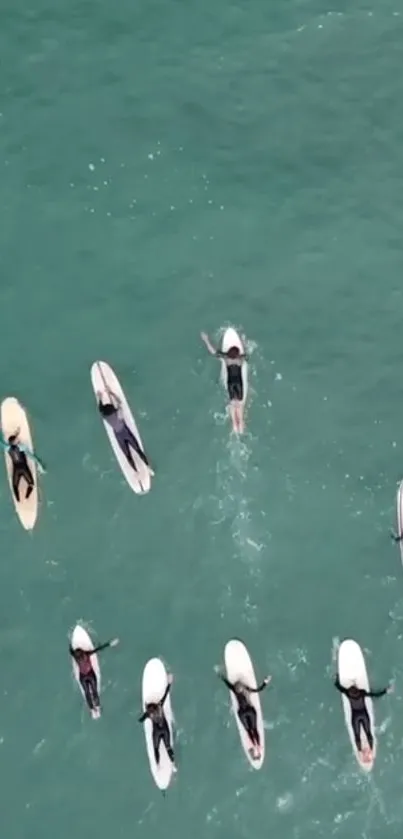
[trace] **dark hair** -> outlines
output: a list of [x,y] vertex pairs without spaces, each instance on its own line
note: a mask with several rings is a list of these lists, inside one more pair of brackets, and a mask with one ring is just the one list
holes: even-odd
[[234,346],[227,351],[227,356],[232,359],[233,359],[237,358],[240,354],[240,351],[238,347]]
[[9,444],[13,445],[15,442],[17,438],[17,434],[13,434],[9,436],[8,439]]

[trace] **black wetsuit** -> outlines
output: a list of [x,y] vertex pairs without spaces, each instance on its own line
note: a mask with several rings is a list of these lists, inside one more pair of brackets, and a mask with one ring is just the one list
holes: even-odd
[[371,724],[365,701],[366,697],[376,698],[384,696],[387,692],[387,688],[377,691],[368,691],[354,687],[345,688],[341,685],[338,676],[335,681],[336,688],[348,698],[351,708],[351,722],[355,740],[358,751],[361,751],[361,726],[366,736],[369,748],[372,750],[373,746],[373,736],[371,730]]
[[19,486],[21,479],[24,479],[27,485],[25,496],[27,500],[30,496],[34,488],[34,481],[32,473],[28,463],[27,457],[24,451],[20,448],[18,444],[10,443],[7,450],[12,463],[12,484],[13,490],[17,503],[20,501]]
[[160,759],[160,744],[163,740],[168,756],[173,764],[175,760],[174,755],[170,740],[170,733],[167,721],[163,710],[163,706],[169,692],[171,685],[168,683],[164,695],[159,703],[150,703],[146,705],[146,709],[139,719],[142,724],[146,719],[150,719],[152,723],[152,734],[154,754],[157,765],[159,765]]
[[87,704],[90,710],[95,710],[100,707],[100,700],[98,691],[97,678],[91,663],[91,655],[95,654],[105,649],[110,646],[109,641],[89,651],[78,649],[73,649],[71,645],[69,647],[69,652],[74,659],[79,670],[79,679],[84,692]]
[[119,410],[111,403],[102,404],[99,400],[98,407],[101,415],[113,430],[120,447],[133,469],[136,470],[136,466],[133,459],[130,447],[131,446],[148,468],[149,464],[147,457],[141,449],[135,436],[124,420],[120,415]]
[[235,686],[228,681],[223,675],[221,679],[236,697],[238,704],[238,717],[246,731],[253,745],[260,747],[260,737],[257,728],[257,715],[255,709],[248,699],[247,693],[256,693],[260,692],[265,688],[267,683],[263,682],[258,688],[251,688],[244,686],[246,690],[237,690]]
[[228,354],[218,349],[215,355],[225,361],[227,373],[227,388],[230,401],[243,402],[243,388],[242,365],[246,358],[246,356],[241,354],[235,358],[231,358]]

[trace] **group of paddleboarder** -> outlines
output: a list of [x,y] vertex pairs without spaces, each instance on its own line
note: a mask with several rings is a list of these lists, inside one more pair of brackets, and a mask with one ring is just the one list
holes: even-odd
[[[357,749],[364,764],[371,762],[374,743],[370,720],[365,699],[382,697],[393,690],[392,685],[380,690],[365,690],[354,684],[347,688],[343,686],[337,676],[335,680],[335,687],[348,698],[351,710],[351,723]],[[261,692],[271,682],[271,676],[266,677],[256,688],[239,680],[231,682],[217,665],[215,672],[234,696],[236,700],[238,718],[246,733],[249,743],[249,752],[252,760],[259,761],[261,754],[261,745],[257,722],[257,712],[251,701],[251,694]],[[168,673],[166,688],[159,702],[146,702],[145,709],[139,718],[140,723],[150,720],[152,724],[152,741],[156,766],[160,764],[160,747],[163,742],[174,772],[176,772],[175,757],[168,724],[164,711],[164,705],[169,693],[174,677]],[[118,639],[114,639],[88,650],[73,649],[70,643],[69,650],[75,661],[79,670],[79,679],[90,711],[100,711],[100,701],[96,675],[91,662],[91,656],[118,644]],[[362,730],[366,738],[366,746],[362,745]]]
[[[96,392],[99,414],[112,431],[118,445],[133,470],[137,471],[133,452],[147,468],[151,475],[155,475],[148,458],[126,419],[122,399],[108,386]],[[245,382],[243,376],[243,365],[248,361],[240,339],[237,346],[230,344],[227,349],[216,349],[206,333],[201,333],[201,337],[209,352],[224,363],[230,414],[234,431],[244,433],[244,421]],[[44,463],[20,436],[20,428],[16,429],[0,438],[0,444],[7,454],[11,463],[10,480],[16,503],[29,499],[35,487],[34,475],[28,461],[33,460],[43,474],[46,470]],[[392,685],[377,691],[366,690],[354,683],[346,689],[336,677],[335,687],[348,698],[351,710],[351,726],[357,751],[363,763],[371,763],[374,740],[365,699],[380,697],[392,691]],[[252,760],[259,760],[261,745],[257,722],[256,710],[251,701],[251,694],[260,692],[271,682],[268,676],[257,688],[246,684],[241,680],[229,681],[219,668],[214,669],[236,699],[238,719],[246,733],[250,747],[249,752]],[[91,712],[100,712],[100,700],[96,675],[90,657],[119,643],[117,638],[89,650],[69,647],[69,651],[77,666],[78,676],[86,702]],[[168,675],[167,687],[160,701],[147,703],[139,719],[142,723],[149,719],[152,724],[152,741],[157,767],[160,760],[160,747],[163,742],[175,772],[175,760],[169,727],[164,711],[164,707],[172,682],[172,676]],[[25,482],[25,496],[21,499],[21,481]],[[399,542],[403,537],[401,533],[394,537]],[[366,743],[362,743],[362,731],[365,735]],[[233,330],[228,330],[238,338]]]
[[[253,693],[259,693],[271,682],[271,676],[266,677],[260,685],[255,687],[246,684],[240,680],[230,682],[218,665],[214,670],[221,680],[236,698],[238,718],[245,731],[250,743],[250,755],[253,760],[259,760],[261,753],[261,745],[257,722],[257,714],[249,696]],[[167,685],[160,700],[146,703],[144,711],[139,718],[139,722],[143,723],[148,719],[152,724],[152,739],[155,761],[158,767],[160,762],[160,747],[163,742],[174,772],[176,772],[175,757],[168,723],[164,711],[164,705],[168,696],[173,680],[172,674],[167,674]],[[73,648],[70,641],[69,651],[77,666],[79,679],[88,708],[92,712],[100,712],[100,700],[97,679],[91,659],[92,656],[108,648],[117,646],[119,639],[115,638],[91,649]]]
[[[47,471],[43,462],[35,452],[30,450],[20,439],[20,430],[16,429],[8,438],[0,437],[0,445],[7,453],[11,462],[11,482],[15,499],[18,505],[21,499],[20,492],[21,480],[25,481],[25,492],[24,499],[28,500],[33,492],[35,485],[33,474],[27,459],[35,461],[42,475]],[[98,391],[98,409],[101,416],[112,428],[119,446],[133,469],[137,470],[131,450],[133,449],[148,468],[152,476],[154,473],[146,455],[139,445],[135,436],[125,421],[119,397],[108,390],[103,393]]]
[[[97,392],[97,402],[100,415],[112,430],[119,447],[133,470],[138,471],[133,456],[133,451],[148,469],[151,476],[155,475],[148,458],[132,430],[127,423],[120,397],[108,387]],[[231,346],[225,351],[214,347],[206,333],[200,334],[209,352],[224,363],[226,371],[226,381],[229,403],[229,409],[234,431],[244,433],[244,404],[245,390],[241,366],[248,360],[246,354],[237,346]],[[20,437],[20,428],[5,437],[0,437],[0,444],[9,456],[11,465],[11,484],[17,506],[21,500],[21,481],[25,482],[25,492],[23,500],[29,500],[35,486],[34,476],[28,460],[35,461],[42,474],[46,471],[45,465],[35,452],[28,447]]]
[[[363,763],[371,763],[374,739],[366,703],[366,698],[378,698],[392,692],[394,686],[390,685],[380,690],[367,690],[360,688],[354,683],[347,688],[343,686],[337,676],[334,683],[336,688],[349,699],[351,713],[351,724],[357,750]],[[261,745],[257,722],[257,712],[251,701],[251,694],[262,692],[272,679],[269,675],[256,688],[239,679],[231,683],[218,665],[214,671],[234,696],[236,700],[238,718],[246,733],[249,743],[249,752],[252,760],[259,761],[261,754]],[[166,688],[160,700],[146,703],[145,709],[139,718],[140,723],[150,720],[152,724],[152,739],[155,761],[158,767],[160,762],[160,747],[163,742],[174,772],[176,772],[175,757],[168,724],[164,711],[164,705],[169,693],[173,680],[172,674],[168,674]],[[100,700],[97,683],[97,679],[90,657],[109,647],[114,647],[119,643],[117,638],[88,650],[68,648],[77,665],[79,672],[79,678],[88,707],[92,711],[100,711]],[[362,730],[366,738],[366,746],[362,744]]]

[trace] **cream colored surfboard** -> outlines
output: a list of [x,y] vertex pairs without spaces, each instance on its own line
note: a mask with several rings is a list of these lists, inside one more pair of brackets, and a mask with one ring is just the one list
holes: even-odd
[[[9,436],[18,432],[18,442],[26,446],[28,450],[33,451],[33,443],[28,418],[25,410],[15,397],[7,397],[1,404],[0,412],[1,422],[1,429],[4,440],[7,440]],[[35,459],[28,457],[28,462],[35,484],[33,491],[28,499],[25,498],[26,484],[23,478],[20,483],[20,502],[16,501],[12,486],[12,461],[5,450],[5,461],[9,485],[17,514],[24,529],[32,530],[36,523],[38,511],[38,498],[37,469]]]

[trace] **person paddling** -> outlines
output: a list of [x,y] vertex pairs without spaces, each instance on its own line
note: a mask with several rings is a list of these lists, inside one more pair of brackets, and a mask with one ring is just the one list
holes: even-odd
[[75,662],[79,671],[79,680],[84,692],[87,704],[90,710],[97,710],[100,706],[100,699],[98,691],[97,678],[92,665],[91,656],[100,652],[109,647],[115,647],[119,643],[119,639],[115,638],[90,650],[86,650],[79,648],[73,648],[70,641],[69,647],[69,651]]
[[[98,409],[102,417],[110,426],[113,430],[117,441],[132,468],[137,472],[137,468],[133,459],[131,448],[135,451],[149,470],[151,476],[153,476],[154,472],[150,465],[147,457],[140,447],[136,437],[126,423],[123,414],[121,401],[117,395],[109,391],[106,391],[107,402],[103,401],[103,392],[97,391],[98,405]],[[112,399],[117,403],[113,404]]]
[[[378,698],[391,693],[393,690],[393,684],[379,691],[367,690],[360,688],[354,683],[347,688],[341,685],[338,675],[333,683],[337,689],[348,698],[351,710],[351,723],[356,747],[364,763],[370,763],[372,759],[373,746],[374,742],[371,728],[371,724],[365,700],[367,698]],[[366,736],[368,747],[363,748],[361,740],[361,727]]]
[[236,346],[231,347],[225,352],[214,347],[206,333],[201,333],[201,337],[210,354],[225,362],[227,377],[227,389],[229,400],[229,408],[233,426],[233,430],[237,433],[244,433],[244,409],[243,405],[244,391],[242,372],[242,365],[247,359],[246,354],[240,352],[239,348]]
[[252,747],[250,751],[254,760],[259,760],[260,756],[260,738],[257,726],[257,716],[256,711],[250,701],[249,693],[259,693],[268,685],[271,680],[271,676],[266,677],[259,687],[253,688],[246,686],[243,682],[238,680],[234,683],[229,682],[227,678],[224,676],[220,667],[216,666],[214,670],[227,687],[235,696],[238,704],[237,714],[251,742]]
[[21,480],[24,479],[27,485],[25,493],[25,500],[28,500],[33,491],[35,484],[32,472],[28,462],[27,457],[33,460],[37,463],[39,470],[42,474],[46,471],[43,463],[39,457],[27,447],[19,441],[19,428],[14,433],[8,436],[6,441],[2,435],[0,438],[0,444],[8,454],[10,458],[12,466],[12,486],[14,495],[18,504],[20,501],[20,494],[19,489]]
[[169,758],[172,764],[173,772],[177,771],[174,754],[171,742],[169,727],[165,715],[163,707],[171,687],[173,680],[172,674],[168,674],[168,683],[162,698],[159,702],[146,703],[145,709],[138,721],[143,724],[148,718],[152,724],[152,736],[154,755],[157,766],[160,764],[160,752],[161,740],[164,744]]

